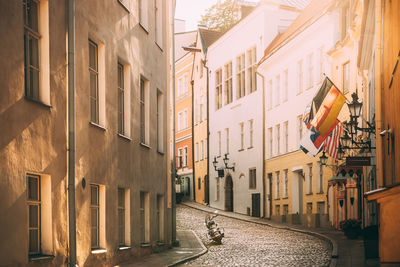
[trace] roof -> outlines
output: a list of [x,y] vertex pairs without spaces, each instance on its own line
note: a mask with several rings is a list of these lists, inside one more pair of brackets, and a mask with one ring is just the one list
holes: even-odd
[[203,41],[206,48],[210,46],[213,43],[220,37],[222,36],[222,32],[201,28],[199,28],[199,31],[201,35]]
[[[283,45],[292,38],[296,36],[301,33],[304,28],[308,26],[317,19],[325,13],[325,12],[330,6],[334,2],[331,0],[312,0],[310,4],[303,10],[295,20],[284,33],[277,35],[267,47],[264,52],[264,56],[257,65],[260,65],[278,49],[282,45]],[[287,2],[291,2],[290,0],[286,0]],[[293,0],[292,2],[297,2]]]
[[175,33],[175,61],[177,61],[186,55],[188,52],[183,50],[182,46],[190,46],[194,44],[195,44],[196,41],[197,31],[188,31],[190,32]]

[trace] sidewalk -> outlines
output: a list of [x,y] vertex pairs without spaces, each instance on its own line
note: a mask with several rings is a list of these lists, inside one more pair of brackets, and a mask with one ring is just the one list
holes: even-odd
[[[315,236],[329,243],[332,248],[332,257],[330,266],[370,266],[372,267],[379,266],[379,260],[365,260],[363,240],[359,238],[354,240],[347,239],[341,231],[330,228],[308,228],[301,225],[296,225],[272,222],[272,221],[261,218],[253,217],[226,211],[218,210],[220,215],[244,221],[251,222],[281,229],[285,229]],[[194,202],[182,202],[181,204],[200,210],[212,213],[217,209]]]
[[196,257],[202,255],[208,251],[201,241],[193,231],[189,230],[177,230],[176,237],[178,241],[179,239],[180,246],[157,253],[154,253],[148,256],[142,257],[135,261],[125,264],[121,264],[116,266],[123,267],[129,267],[138,266],[143,267],[147,266],[151,267],[162,266],[174,266]]

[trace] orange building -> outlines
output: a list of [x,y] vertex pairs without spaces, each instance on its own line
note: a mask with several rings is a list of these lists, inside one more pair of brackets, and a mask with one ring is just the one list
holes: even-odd
[[193,178],[193,151],[192,104],[192,87],[190,82],[192,73],[194,56],[191,52],[187,52],[182,49],[183,46],[187,46],[195,42],[196,31],[191,32],[177,33],[175,35],[175,118],[175,149],[177,172],[179,179],[180,186],[177,190],[177,198],[181,196],[193,200],[195,199],[195,182]]

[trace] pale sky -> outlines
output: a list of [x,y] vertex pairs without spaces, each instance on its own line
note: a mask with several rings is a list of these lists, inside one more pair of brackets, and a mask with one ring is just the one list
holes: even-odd
[[198,22],[201,20],[201,15],[203,15],[208,8],[215,4],[218,0],[176,0],[176,7],[175,18],[185,20],[186,24],[186,31],[189,31],[197,29]]

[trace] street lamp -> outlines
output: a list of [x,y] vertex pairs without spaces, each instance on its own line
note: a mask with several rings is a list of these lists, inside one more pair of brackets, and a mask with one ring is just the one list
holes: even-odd
[[352,120],[354,118],[356,122],[361,113],[362,104],[363,103],[359,101],[357,92],[355,92],[351,95],[352,97],[352,102],[347,104],[348,106],[350,112]]
[[347,131],[346,130],[343,137],[341,137],[342,142],[344,147],[347,148],[351,146],[351,144],[352,140]]
[[226,153],[223,159],[225,165],[225,169],[232,169],[234,173],[235,169],[234,166],[230,167],[228,167],[228,160],[229,162],[228,154]]
[[320,156],[320,159],[321,165],[326,166],[328,158],[325,154],[324,150],[322,156]]
[[212,161],[215,171],[217,171],[217,163],[218,163],[215,156],[214,157],[213,163]]

